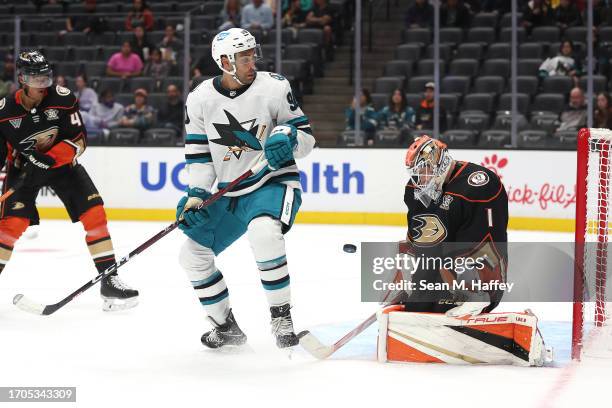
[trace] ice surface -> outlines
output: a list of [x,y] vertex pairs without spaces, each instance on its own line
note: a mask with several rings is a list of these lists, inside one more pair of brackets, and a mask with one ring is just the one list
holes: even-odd
[[[218,267],[224,272],[236,318],[249,337],[250,349],[221,353],[204,350],[199,338],[208,325],[184,272],[178,266],[177,255],[184,238],[180,232],[175,232],[121,268],[123,280],[141,290],[140,305],[131,311],[104,314],[96,287],[50,317],[28,315],[11,304],[14,295],[20,292],[40,302],[55,303],[95,274],[85,246],[81,226],[62,221],[44,221],[36,238],[20,240],[10,263],[0,277],[0,386],[77,386],[77,407],[185,407],[214,405],[283,407],[322,406],[386,407],[390,406],[517,407],[568,406],[574,397],[584,404],[590,399],[602,401],[597,392],[612,384],[611,369],[596,368],[581,378],[569,363],[571,305],[565,304],[501,305],[500,310],[520,310],[528,305],[538,315],[545,340],[556,348],[556,367],[542,368],[385,364],[375,362],[376,329],[374,325],[327,361],[315,361],[298,349],[291,358],[276,349],[268,327],[269,313],[248,242],[242,238],[218,258]],[[308,329],[331,344],[377,309],[377,305],[360,303],[359,255],[342,252],[343,243],[400,240],[406,234],[402,228],[298,225],[286,236],[294,305],[293,314],[297,330]],[[163,223],[111,222],[110,227],[118,256],[124,255],[167,225]],[[572,240],[569,234],[510,232],[510,240]]]

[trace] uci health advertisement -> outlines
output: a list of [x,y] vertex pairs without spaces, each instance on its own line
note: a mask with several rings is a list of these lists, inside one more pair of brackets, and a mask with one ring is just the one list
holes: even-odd
[[[306,158],[298,160],[303,192],[303,202],[299,222],[392,224],[401,226],[405,221],[405,209],[403,198],[406,175],[404,163],[405,151],[401,149],[316,149]],[[545,229],[570,230],[574,219],[575,203],[575,153],[555,151],[455,150],[450,152],[455,160],[472,162],[483,165],[499,175],[508,193],[511,222],[514,228],[534,226]],[[187,182],[183,148],[148,148],[92,147],[87,150],[80,160],[89,171],[104,198],[111,220],[114,214],[122,213],[122,219],[138,219],[138,212],[147,211],[147,215],[158,213],[157,219],[170,219],[177,202],[183,194]],[[58,208],[62,206],[52,190],[44,188],[38,198],[39,208]]]

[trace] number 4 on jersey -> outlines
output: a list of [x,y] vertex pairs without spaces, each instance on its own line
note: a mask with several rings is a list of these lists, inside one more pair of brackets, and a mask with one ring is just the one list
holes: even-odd
[[78,112],[73,112],[70,116],[70,123],[78,127],[82,126],[82,121],[79,112],[77,111]]

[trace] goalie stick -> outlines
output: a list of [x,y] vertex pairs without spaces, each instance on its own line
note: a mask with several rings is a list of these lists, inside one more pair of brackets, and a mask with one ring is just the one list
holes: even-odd
[[[301,332],[297,335],[299,339],[299,344],[311,355],[318,359],[325,359],[330,356],[370,326],[377,320],[377,313],[375,312],[356,327],[330,346],[324,344],[315,336],[307,330]],[[395,304],[400,301],[403,295],[402,291],[394,297],[388,304]],[[386,302],[386,298],[382,302]]]
[[[57,303],[48,305],[44,305],[33,301],[22,294],[15,295],[13,302],[18,308],[24,311],[40,315],[48,315],[52,314],[73,300],[78,296],[93,286],[98,282],[115,272],[132,258],[145,250],[178,227],[179,223],[183,220],[179,220],[174,222],[152,237],[105,270],[103,273],[98,275]],[[237,178],[198,205],[198,210],[211,204],[219,199],[223,195],[231,190],[238,184],[249,177],[260,172],[268,163],[264,160]]]
[[303,331],[298,334],[299,344],[309,353],[317,359],[325,359],[330,356],[347,343],[366,329],[376,321],[376,313],[374,313],[364,321],[336,342],[330,346],[325,345],[311,333],[307,330]]

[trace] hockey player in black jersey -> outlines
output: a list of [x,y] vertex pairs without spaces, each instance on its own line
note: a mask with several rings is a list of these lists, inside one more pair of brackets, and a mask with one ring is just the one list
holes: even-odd
[[[404,201],[408,209],[407,219],[408,229],[404,251],[417,256],[443,256],[481,258],[483,267],[461,275],[460,279],[484,282],[506,282],[508,203],[507,194],[499,177],[488,169],[473,163],[457,161],[450,156],[446,145],[438,140],[425,136],[417,139],[409,148],[406,157],[406,166],[410,177],[405,189]],[[433,302],[430,292],[424,301],[419,301],[419,293],[412,293],[405,305],[407,311],[434,312],[446,312],[448,316],[459,317],[488,312],[498,305],[503,291],[480,291],[476,290],[456,291],[440,291]],[[458,278],[456,270],[424,268],[416,271],[412,279],[436,283],[451,283]],[[467,288],[474,289],[474,285]]]
[[[3,192],[17,185],[16,191],[2,204],[0,212],[0,273],[9,261],[15,243],[28,226],[40,223],[35,201],[39,191],[44,186],[51,187],[64,204],[72,222],[81,221],[86,232],[86,242],[98,273],[102,273],[116,261],[101,196],[84,168],[76,161],[86,148],[86,131],[79,111],[78,100],[69,89],[59,86],[52,86],[53,81],[51,65],[39,51],[25,51],[20,53],[16,63],[21,89],[0,100],[0,134],[6,157],[1,158],[6,164],[7,173],[3,187]],[[125,285],[114,273],[101,282],[101,295],[104,300],[104,310],[116,310],[136,306],[138,292]]]

